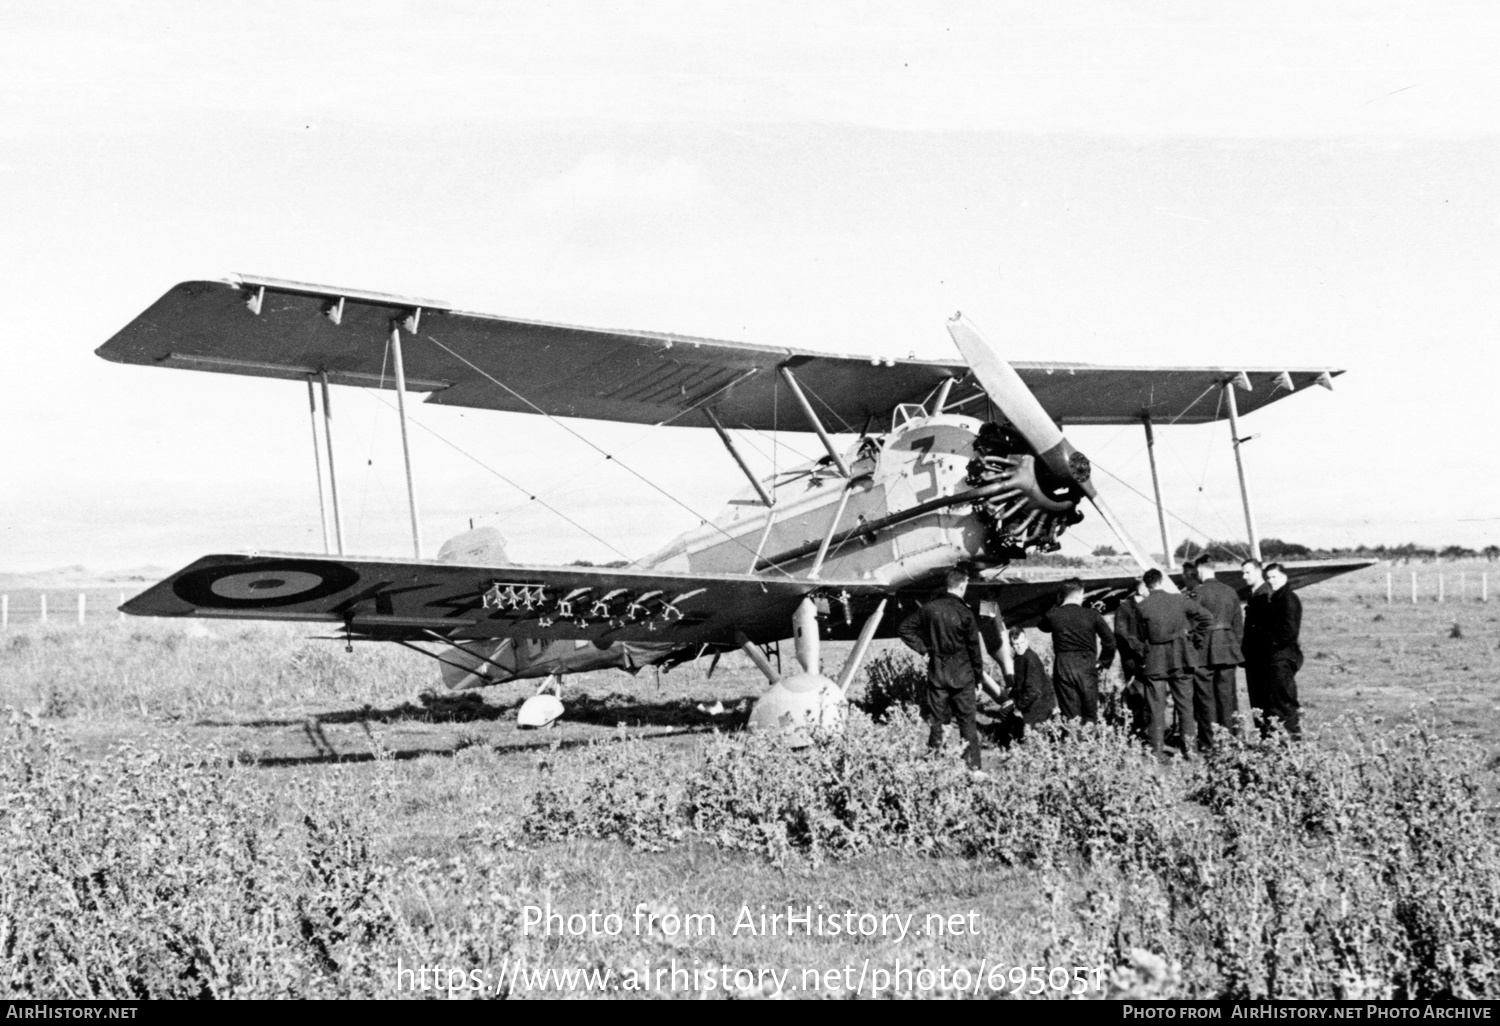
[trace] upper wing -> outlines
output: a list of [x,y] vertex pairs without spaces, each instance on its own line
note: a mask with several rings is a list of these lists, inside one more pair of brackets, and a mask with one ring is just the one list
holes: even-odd
[[[293,379],[325,371],[333,383],[394,388],[386,345],[391,323],[420,309],[415,336],[403,335],[403,360],[409,390],[430,392],[428,403],[640,423],[707,424],[697,409],[710,403],[727,426],[804,431],[809,427],[790,401],[777,402],[778,366],[791,366],[831,430],[861,431],[869,417],[885,417],[901,402],[919,402],[948,377],[964,378],[969,368],[959,362],[862,358],[650,332],[594,329],[457,311],[438,301],[246,277],[233,282],[180,283],[96,351],[100,357],[119,362]],[[1135,423],[1147,412],[1159,423],[1200,423],[1225,417],[1216,386],[1243,372],[1253,388],[1238,397],[1243,414],[1342,371],[1329,368],[1111,367],[1053,363],[1018,363],[1014,366],[1051,416],[1071,424]],[[976,385],[956,388],[949,403],[971,413],[984,410],[984,398]]]
[[[902,612],[930,594],[927,588],[893,588],[876,581],[837,581],[751,575],[715,575],[588,567],[468,566],[439,561],[271,554],[206,556],[127,602],[121,609],[137,616],[201,616],[338,623],[357,637],[388,640],[464,640],[509,637],[574,640],[605,645],[617,641],[733,646],[740,631],[755,641],[768,642],[788,637],[794,608],[809,593],[830,599],[823,634],[832,640],[851,639],[881,597],[898,600],[881,625],[880,636],[893,637]],[[970,596],[995,600],[1011,626],[1029,626],[1056,602],[1058,582],[999,579],[974,582]],[[1368,561],[1287,564],[1291,585],[1297,588],[1372,564]],[[1088,597],[1110,609],[1134,586],[1134,576],[1085,578]],[[1247,594],[1236,574],[1220,578]]]

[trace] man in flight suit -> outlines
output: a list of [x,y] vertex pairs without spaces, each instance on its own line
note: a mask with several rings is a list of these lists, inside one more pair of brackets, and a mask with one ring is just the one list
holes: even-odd
[[1200,665],[1197,669],[1194,698],[1195,717],[1200,747],[1212,745],[1214,725],[1232,732],[1236,729],[1237,707],[1236,667],[1244,661],[1241,645],[1244,629],[1243,615],[1238,596],[1234,589],[1216,579],[1213,558],[1204,556],[1196,561],[1196,573],[1200,583],[1185,592],[1209,613],[1213,622],[1200,655]]
[[979,770],[981,762],[976,715],[976,688],[984,679],[983,646],[979,619],[963,600],[968,584],[967,573],[954,569],[945,576],[945,592],[902,621],[898,633],[904,644],[928,658],[928,682],[926,704],[929,717],[929,749],[941,749],[945,725],[957,720],[960,734],[967,744],[965,759],[972,770]]
[[1144,681],[1140,672],[1144,664],[1145,646],[1140,636],[1139,619],[1139,604],[1150,592],[1143,582],[1137,581],[1134,591],[1121,600],[1115,613],[1114,632],[1124,683],[1122,698],[1129,713],[1132,732],[1142,737],[1148,735],[1149,715],[1145,702]]
[[1181,733],[1184,758],[1192,759],[1196,733],[1192,703],[1198,650],[1212,625],[1212,617],[1191,598],[1163,590],[1163,574],[1153,567],[1142,576],[1151,593],[1139,605],[1140,634],[1146,647],[1143,671],[1146,678],[1146,700],[1150,715],[1149,736],[1153,750],[1160,758],[1164,749],[1167,695],[1170,690]]
[[1097,721],[1099,676],[1113,661],[1116,645],[1113,633],[1101,614],[1091,606],[1083,606],[1084,587],[1081,580],[1073,578],[1062,582],[1062,603],[1045,614],[1038,625],[1040,630],[1052,634],[1054,659],[1053,673],[1054,687],[1061,716],[1066,719],[1077,718],[1089,723]]
[[1270,589],[1265,580],[1261,562],[1250,557],[1241,563],[1242,575],[1250,591],[1244,609],[1242,643],[1247,691],[1250,706],[1254,713],[1259,713],[1258,720],[1263,734],[1268,728],[1266,713],[1268,698],[1269,646],[1266,626]]
[[1300,707],[1295,675],[1304,662],[1300,644],[1301,600],[1289,586],[1284,568],[1278,563],[1270,563],[1265,568],[1266,583],[1271,590],[1265,606],[1266,688],[1265,727],[1279,722],[1293,739],[1300,738]]

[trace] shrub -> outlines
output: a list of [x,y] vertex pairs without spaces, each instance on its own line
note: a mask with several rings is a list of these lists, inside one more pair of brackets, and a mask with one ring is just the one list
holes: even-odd
[[893,708],[900,707],[915,712],[918,707],[918,696],[926,681],[926,669],[908,653],[897,651],[884,651],[870,658],[866,664],[866,685],[862,694],[854,700],[854,705],[876,722],[884,722]]
[[537,838],[612,837],[656,847],[691,833],[719,846],[755,854],[782,866],[801,856],[813,862],[884,852],[963,857],[1040,869],[1046,882],[1053,963],[1110,966],[1114,996],[1274,998],[1475,998],[1500,996],[1500,846],[1471,767],[1479,765],[1478,750],[1416,730],[1402,735],[1375,734],[1354,723],[1343,736],[1247,743],[1228,737],[1193,768],[1159,765],[1121,731],[1105,726],[1046,731],[991,758],[989,778],[975,783],[952,752],[933,756],[923,750],[924,731],[910,710],[895,704],[883,726],[856,712],[845,730],[795,752],[764,733],[713,737],[697,769],[680,783],[655,783],[641,742],[596,747],[592,775],[542,799],[527,827]]

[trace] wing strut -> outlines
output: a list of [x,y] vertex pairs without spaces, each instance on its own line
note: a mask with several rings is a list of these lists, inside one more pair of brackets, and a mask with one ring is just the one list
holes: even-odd
[[[411,525],[415,558],[423,558],[419,517],[409,448],[406,409],[406,387],[401,344],[402,321],[392,321],[390,329],[390,339],[396,387],[402,446],[409,503]],[[419,306],[413,310],[404,322],[407,329],[415,333],[418,327],[422,310]]]
[[343,523],[337,486],[332,437],[332,418],[328,375],[327,370],[320,371],[324,418],[325,447],[328,457],[330,488],[337,550],[338,555],[345,555]]
[[704,411],[724,445],[747,478],[765,506],[770,507],[774,505],[773,499],[768,494],[760,481],[752,472],[734,444],[732,439],[723,426],[714,411],[708,407],[704,407]]
[[1154,448],[1154,432],[1150,412],[1142,412],[1142,421],[1145,432],[1148,456],[1152,479],[1156,510],[1163,549],[1163,563],[1166,570],[1170,572],[1173,565],[1173,550],[1170,542],[1159,481],[1157,465]]
[[1262,557],[1241,449],[1244,440],[1240,435],[1238,413],[1235,392],[1238,386],[1250,390],[1249,378],[1242,373],[1237,377],[1225,381],[1222,387],[1227,404],[1231,434],[1251,554],[1258,562]]
[[307,380],[317,488],[322,536],[325,555],[331,553],[328,518],[324,497],[322,475],[322,458],[318,438],[316,394],[312,375],[308,375]]
[[818,549],[812,566],[806,575],[808,579],[818,579],[827,556],[829,550],[844,514],[853,488],[853,482],[849,482],[842,490],[839,500],[825,535]]
[[780,369],[781,374],[801,406],[810,423],[841,475],[846,479],[851,476],[851,472],[843,457],[837,450],[807,397],[789,367],[783,365]]

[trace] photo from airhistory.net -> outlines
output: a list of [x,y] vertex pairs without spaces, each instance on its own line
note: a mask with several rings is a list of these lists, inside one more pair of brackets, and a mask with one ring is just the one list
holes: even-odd
[[0,10],[0,285],[6,296],[0,486],[0,1005],[4,1019],[171,1017],[190,999],[993,999],[1030,1018],[1065,999],[1095,1019],[1493,1018],[1500,995],[1500,449],[1492,396],[1500,374],[1500,11],[1485,3],[959,2],[324,3],[61,0]]

